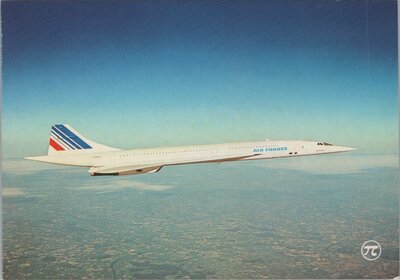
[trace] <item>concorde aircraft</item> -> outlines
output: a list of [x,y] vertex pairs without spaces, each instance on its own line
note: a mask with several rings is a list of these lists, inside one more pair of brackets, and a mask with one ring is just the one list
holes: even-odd
[[92,176],[105,175],[129,175],[159,172],[162,167],[166,166],[199,163],[218,163],[222,162],[279,158],[326,154],[344,152],[355,150],[354,148],[333,145],[325,142],[284,140],[274,141],[269,140],[253,142],[227,143],[221,144],[201,145],[138,149],[126,150],[118,149],[99,144],[84,137],[67,124],[52,125],[47,156],[26,157],[26,159],[50,163],[76,166],[89,167],[88,171]]

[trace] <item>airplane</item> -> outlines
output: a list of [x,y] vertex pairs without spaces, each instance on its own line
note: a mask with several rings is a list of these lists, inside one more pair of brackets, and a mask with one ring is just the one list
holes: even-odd
[[255,160],[327,154],[352,151],[357,149],[349,147],[333,145],[327,142],[287,140],[273,141],[268,139],[264,141],[185,146],[168,147],[137,149],[125,150],[109,147],[90,140],[81,135],[68,124],[59,124],[51,126],[48,154],[43,156],[25,157],[25,159],[63,165],[89,167],[88,171],[92,176],[111,175],[129,175],[151,173],[156,173],[166,166],[200,163],[217,163],[233,161]]

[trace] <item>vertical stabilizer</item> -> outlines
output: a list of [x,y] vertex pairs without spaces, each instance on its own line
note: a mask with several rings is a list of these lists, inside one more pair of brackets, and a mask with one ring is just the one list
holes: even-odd
[[91,151],[95,152],[100,151],[106,151],[119,150],[114,148],[99,144],[86,138],[80,134],[70,126],[67,124],[58,124],[52,126],[50,136],[48,152],[48,155],[61,155],[62,152],[80,152],[84,151],[87,152]]

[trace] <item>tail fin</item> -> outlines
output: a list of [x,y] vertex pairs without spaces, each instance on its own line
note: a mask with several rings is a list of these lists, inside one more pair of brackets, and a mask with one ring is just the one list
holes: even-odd
[[50,136],[49,144],[48,155],[55,155],[61,152],[79,152],[86,151],[86,152],[93,151],[91,152],[118,150],[117,149],[96,143],[86,138],[80,134],[70,126],[67,124],[58,124],[52,126]]

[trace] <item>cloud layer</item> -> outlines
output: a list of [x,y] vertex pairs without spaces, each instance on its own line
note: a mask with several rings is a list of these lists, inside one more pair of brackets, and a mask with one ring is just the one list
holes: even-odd
[[363,154],[353,155],[339,154],[337,155],[326,155],[294,158],[288,159],[279,159],[262,161],[257,164],[259,166],[276,169],[285,169],[301,171],[314,174],[346,174],[362,172],[362,171],[373,168],[383,168],[387,167],[398,168],[399,158],[397,154],[368,154],[370,155]]
[[119,179],[117,180],[95,181],[95,182],[86,184],[73,189],[76,190],[92,191],[98,193],[96,194],[109,193],[114,192],[126,189],[131,189],[143,191],[156,191],[158,192],[165,191],[172,188],[172,186],[163,184],[154,184],[141,182],[137,181],[133,181],[129,179]]
[[5,197],[14,197],[25,196],[29,195],[29,194],[22,190],[18,188],[8,187],[10,188],[2,188],[2,196]]

